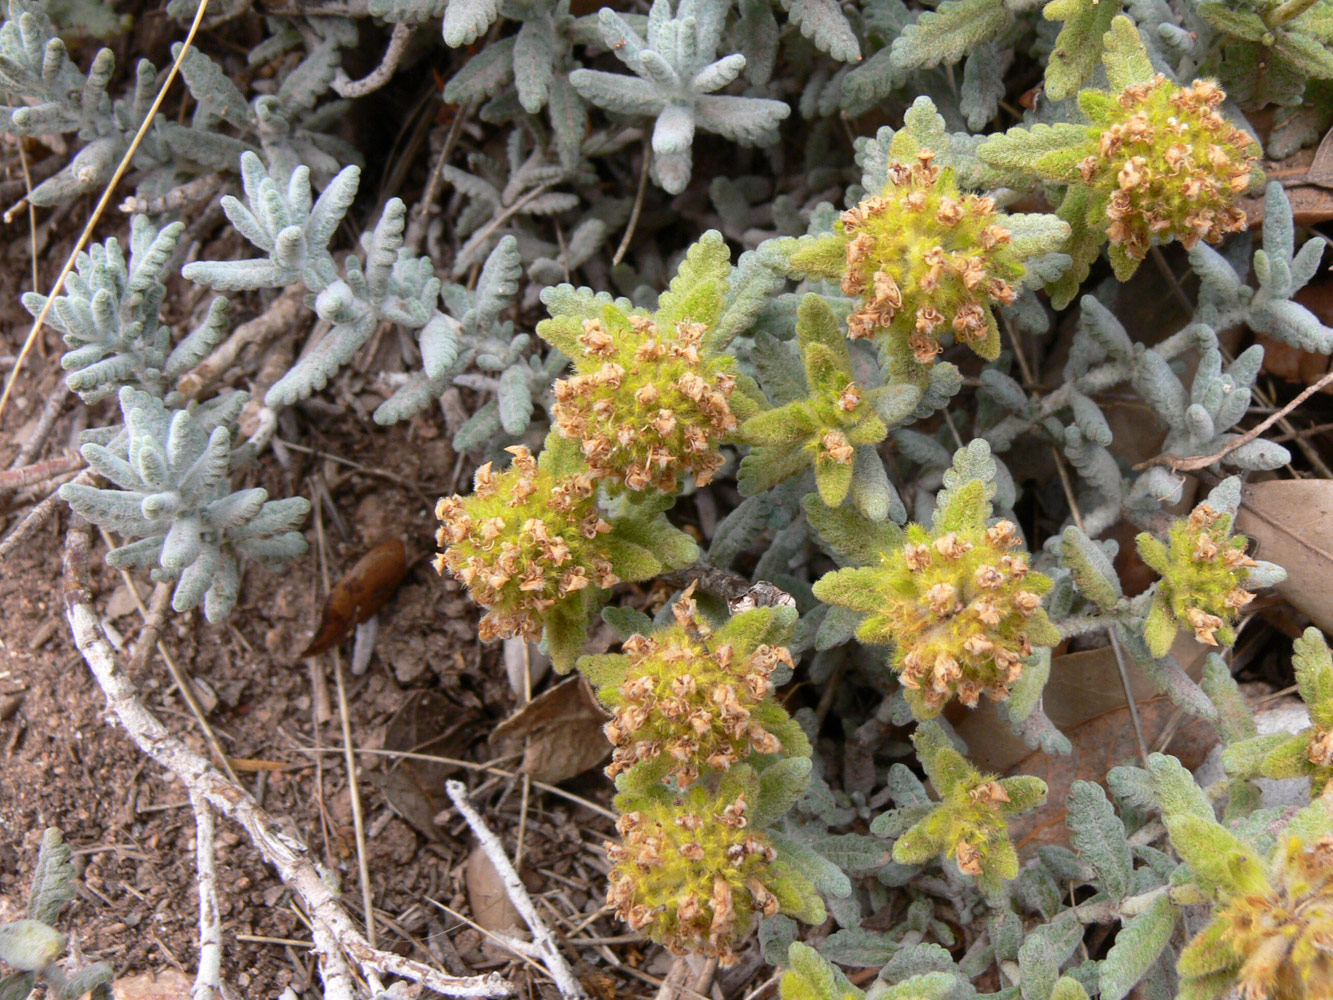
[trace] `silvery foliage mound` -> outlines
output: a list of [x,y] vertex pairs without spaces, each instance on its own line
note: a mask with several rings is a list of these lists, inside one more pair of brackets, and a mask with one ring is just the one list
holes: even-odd
[[[63,292],[52,303],[46,323],[61,333],[69,350],[61,359],[61,367],[71,370],[65,384],[88,404],[116,394],[121,386],[133,386],[157,396],[166,396],[180,377],[207,354],[227,334],[228,300],[216,297],[199,327],[173,347],[171,330],[159,320],[171,260],[184,227],[179,221],[156,230],[147,216],[133,216],[128,260],[115,236],[77,255],[75,269],[66,279]],[[24,293],[22,303],[36,317],[47,304],[47,296],[34,292]]]
[[[322,175],[336,159],[347,160],[357,154],[325,131],[345,113],[346,103],[332,102],[316,107],[334,75],[339,48],[356,41],[354,23],[329,20],[307,37],[308,55],[296,70],[287,74],[277,92],[247,102],[226,73],[198,49],[189,51],[180,69],[195,102],[189,119],[182,121],[156,115],[131,160],[133,180],[141,197],[163,195],[188,180],[211,172],[231,170],[243,149],[261,149],[291,165],[307,162]],[[110,48],[97,51],[86,74],[72,61],[41,0],[9,0],[5,22],[0,28],[0,85],[14,104],[0,108],[0,132],[17,136],[75,135],[83,145],[63,168],[37,185],[28,197],[35,206],[55,205],[89,193],[98,193],[104,187],[146,119],[164,75],[147,59],[135,65],[131,85],[123,95],[114,98],[108,89],[115,75],[115,60]]]
[[[181,613],[202,604],[209,622],[219,622],[235,608],[241,584],[238,555],[275,565],[304,554],[308,545],[297,529],[309,513],[310,503],[301,497],[272,501],[261,487],[232,491],[234,424],[229,420],[214,424],[219,414],[196,415],[191,408],[170,409],[159,397],[125,386],[119,396],[125,432],[106,445],[88,441],[80,450],[92,469],[116,487],[110,490],[71,482],[62,486],[59,495],[90,522],[134,540],[109,551],[107,561],[116,568],[149,568],[157,582],[175,582],[172,607]],[[243,393],[232,393],[233,411],[246,401]]]
[[241,165],[246,201],[227,195],[221,203],[232,225],[268,257],[236,261],[197,261],[186,265],[182,272],[187,279],[230,291],[284,287],[299,284],[312,293],[315,313],[330,329],[268,392],[265,401],[268,406],[289,405],[320,389],[367,341],[382,321],[415,334],[423,371],[411,377],[374,412],[378,423],[394,423],[433,404],[457,378],[474,369],[490,377],[498,419],[491,423],[480,412],[463,441],[486,441],[497,423],[515,438],[527,428],[535,398],[544,398],[552,376],[564,363],[552,354],[544,363],[527,358],[528,335],[514,333],[513,323],[499,319],[516,295],[521,265],[513,236],[504,237],[487,257],[474,290],[441,282],[429,258],[412,254],[402,246],[407,209],[401,199],[389,199],[375,228],[360,238],[364,256],[347,255],[340,278],[328,245],[355,196],[360,176],[355,166],[342,169],[314,199],[307,169],[300,165],[281,182],[269,174],[257,156],[247,151]]

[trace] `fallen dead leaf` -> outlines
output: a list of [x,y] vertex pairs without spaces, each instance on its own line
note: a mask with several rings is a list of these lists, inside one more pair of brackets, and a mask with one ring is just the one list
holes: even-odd
[[506,893],[502,878],[479,845],[472,851],[467,860],[464,873],[466,890],[473,921],[486,930],[514,936],[524,928],[523,920]]
[[178,970],[168,968],[157,973],[147,972],[115,980],[112,985],[113,1000],[185,1000],[190,996],[192,987],[192,978]]
[[[1113,649],[1109,646],[1062,654],[1054,657],[1042,700],[1043,709],[1052,722],[1074,742],[1076,733],[1092,720],[1103,718],[1127,709],[1120,673]],[[953,725],[968,745],[970,758],[982,770],[1003,774],[1015,769],[1033,754],[1021,738],[1013,734],[1008,718],[1002,707],[993,702],[984,701]],[[1171,653],[1186,674],[1197,679],[1209,649],[1181,632],[1172,647]],[[1159,697],[1155,684],[1126,654],[1131,690],[1139,707]],[[1150,742],[1156,734],[1146,731],[1145,736]]]
[[555,783],[572,777],[598,765],[608,757],[611,749],[601,729],[608,717],[581,676],[576,675],[545,692],[497,726],[489,739],[503,751],[507,749],[518,750],[527,742],[521,771],[540,781]]
[[328,650],[351,635],[356,625],[366,621],[380,609],[401,583],[409,567],[403,541],[395,538],[372,547],[331,589],[323,608],[319,627],[301,656],[308,657]]
[[[439,757],[458,757],[474,739],[476,717],[436,691],[415,690],[384,727],[384,750],[405,751]],[[433,818],[449,804],[443,782],[458,768],[442,761],[401,757],[385,769],[365,772],[365,779],[379,789],[395,810],[420,833],[432,840],[441,840],[441,834]]]
[[1333,578],[1333,480],[1271,480],[1245,486],[1235,528],[1255,541],[1251,553],[1257,558],[1278,563],[1287,570],[1287,578],[1274,589],[1292,605],[1310,617],[1314,624],[1327,631],[1333,628],[1333,589],[1328,585]]
[[[1312,226],[1333,219],[1333,191],[1313,184],[1307,184],[1296,181],[1284,185],[1292,209],[1294,221],[1297,226]],[[1262,224],[1265,212],[1263,196],[1241,198],[1240,203],[1247,216],[1247,228],[1256,229]]]

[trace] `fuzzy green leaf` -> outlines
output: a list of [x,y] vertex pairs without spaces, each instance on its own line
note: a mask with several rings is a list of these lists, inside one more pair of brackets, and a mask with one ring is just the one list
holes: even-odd
[[1149,904],[1147,908],[1124,923],[1099,970],[1100,997],[1104,1000],[1122,1000],[1146,975],[1166,946],[1176,925],[1179,910],[1163,892]]
[[787,260],[792,276],[829,279],[840,278],[846,269],[846,250],[849,240],[839,233],[823,236],[802,237],[794,242]]
[[1071,832],[1070,844],[1093,869],[1099,877],[1099,883],[1113,900],[1123,900],[1133,888],[1132,859],[1125,829],[1101,786],[1088,781],[1075,781],[1066,800],[1067,810],[1066,822]]
[[1316,627],[1309,627],[1293,644],[1293,664],[1301,696],[1310,712],[1312,720],[1317,727],[1323,730],[1333,728],[1333,658],[1322,633]]
[[[881,556],[899,547],[902,543],[902,530],[890,521],[872,521],[846,506],[833,508],[823,503],[816,494],[808,494],[802,501],[802,507],[809,523],[824,544],[841,558],[855,565],[865,566],[877,563]],[[877,610],[877,603],[863,610]],[[866,581],[874,580],[874,576],[866,576]]]
[[1003,172],[1004,178],[1021,183],[1037,174],[1037,163],[1050,153],[1080,148],[1087,141],[1088,129],[1084,126],[1071,123],[1058,123],[1053,125],[1037,124],[1031,127],[1012,127],[1005,132],[991,135],[980,145],[976,153],[983,162]]
[[789,947],[787,959],[787,969],[780,980],[779,993],[781,1000],[862,1000],[864,993],[847,982],[845,978],[813,948],[800,942],[793,942]]
[[1134,84],[1148,81],[1153,77],[1154,71],[1138,29],[1127,15],[1118,15],[1113,19],[1104,39],[1105,51],[1103,60],[1112,91],[1119,92]]
[[819,425],[818,420],[806,402],[800,401],[760,413],[744,422],[737,433],[742,441],[755,445],[782,445],[802,440],[815,432]]
[[1271,30],[1258,13],[1233,3],[1213,2],[1204,2],[1197,5],[1196,12],[1208,25],[1225,34],[1255,42],[1264,43]]
[[845,362],[850,378],[850,361],[845,336],[838,322],[837,317],[829,303],[821,296],[811,293],[803,297],[798,308],[796,330],[797,342],[802,352],[815,343],[822,345]]
[[985,40],[998,36],[1010,22],[1010,15],[1001,0],[944,0],[935,11],[923,11],[915,23],[907,25],[892,46],[893,64],[901,70],[927,68],[943,63],[954,63]]
[[1175,757],[1158,753],[1149,755],[1149,768],[1154,790],[1163,815],[1189,814],[1211,822],[1214,817],[1213,807],[1190,773]]
[[1111,610],[1123,595],[1118,576],[1104,549],[1085,534],[1080,528],[1071,525],[1063,532],[1060,549],[1063,563],[1070,571],[1079,590],[1103,610]]
[[75,897],[74,885],[75,871],[70,861],[72,854],[59,829],[52,827],[45,829],[34,872],[29,898],[28,913],[32,919],[54,926],[62,905]]
[[1144,639],[1152,655],[1159,658],[1164,656],[1169,652],[1178,630],[1176,624],[1164,602],[1160,600],[1154,600],[1144,624]]
[[1045,91],[1050,100],[1061,101],[1073,96],[1091,77],[1101,56],[1102,39],[1121,8],[1121,0],[1052,0],[1043,8],[1043,16],[1048,20],[1064,22],[1048,61],[1045,76]]
[[688,250],[668,288],[660,297],[656,317],[659,323],[669,324],[684,320],[700,322],[711,327],[718,320],[722,304],[722,293],[731,271],[730,252],[722,235],[715,230],[708,230]]
[[835,507],[841,505],[846,498],[851,485],[854,466],[850,463],[837,462],[825,455],[821,455],[816,458],[815,469],[815,478],[819,497],[826,506]]
[[826,574],[813,585],[814,595],[821,601],[866,613],[878,611],[882,606],[882,601],[877,592],[877,585],[880,579],[880,570],[866,567],[843,568]]
[[1172,846],[1189,865],[1194,878],[1206,889],[1218,889],[1229,895],[1269,892],[1263,860],[1254,849],[1213,820],[1186,813],[1164,815]]
[[783,759],[760,771],[758,796],[749,812],[749,821],[755,829],[764,829],[778,820],[803,795],[809,784],[812,765],[810,757],[796,756]]

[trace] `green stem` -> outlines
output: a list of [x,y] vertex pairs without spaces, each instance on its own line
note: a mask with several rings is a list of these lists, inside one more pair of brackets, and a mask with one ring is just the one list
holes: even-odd
[[1276,8],[1266,20],[1270,28],[1277,27],[1301,15],[1314,6],[1317,0],[1287,0]]

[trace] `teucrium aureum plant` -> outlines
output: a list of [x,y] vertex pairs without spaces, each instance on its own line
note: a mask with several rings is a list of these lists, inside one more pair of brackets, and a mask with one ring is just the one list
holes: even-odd
[[[252,58],[274,72],[251,101],[198,45],[182,62],[187,114],[159,114],[130,166],[139,197],[180,194],[182,181],[227,184],[220,208],[251,252],[170,221],[168,206],[79,257],[47,319],[66,341],[67,384],[90,403],[118,396],[124,423],[87,433],[88,478],[62,491],[75,510],[119,536],[108,558],[172,586],[175,606],[220,618],[238,601],[242,556],[272,562],[299,554],[305,503],[234,486],[253,449],[239,438],[245,392],[188,400],[184,378],[227,336],[227,300],[202,303],[178,334],[162,318],[180,257],[185,280],[237,295],[234,309],[257,310],[286,288],[304,295],[305,350],[264,386],[261,424],[321,414],[314,396],[330,384],[414,441],[444,413],[456,452],[474,457],[472,487],[438,501],[438,562],[481,606],[479,638],[539,640],[559,671],[580,670],[605,708],[620,838],[607,844],[610,905],[629,926],[672,950],[731,961],[753,946],[781,965],[784,1000],[965,1000],[984,987],[1003,1000],[1122,1000],[1126,997],[1328,997],[1328,815],[1320,801],[1293,816],[1260,808],[1255,778],[1309,778],[1321,793],[1333,765],[1333,662],[1317,632],[1298,640],[1295,667],[1310,726],[1260,737],[1224,657],[1260,591],[1282,577],[1233,532],[1242,475],[1302,461],[1293,448],[1243,434],[1264,355],[1247,330],[1320,354],[1333,349],[1333,331],[1293,296],[1320,279],[1322,239],[1302,244],[1282,182],[1260,192],[1260,165],[1319,139],[1333,121],[1333,21],[1328,0],[944,0],[940,3],[675,0],[589,12],[559,0],[372,0],[370,14],[408,28],[439,18],[444,107],[428,147],[445,198],[411,216],[417,174],[361,162],[331,134],[348,105],[321,102],[357,32],[351,17],[287,18]],[[1034,752],[1068,751],[1042,700],[1047,679],[1089,651],[1109,652],[1223,737],[1226,779],[1204,791],[1175,759],[1156,755],[1073,784],[1063,804],[1069,847],[1030,848],[1010,825],[1047,795],[1036,777],[985,774],[957,734],[984,694]],[[159,74],[146,60],[117,98],[110,53],[66,49],[42,6],[12,0],[0,37],[5,132],[82,144],[31,196],[41,206],[99,189],[145,117]],[[1188,305],[1168,327],[1126,308],[1137,294]],[[1160,459],[1136,466],[1115,405]],[[1218,647],[1197,683],[1176,658],[1189,647]],[[1120,575],[1136,557],[1157,575],[1139,594]],[[50,964],[53,930],[13,929]],[[1183,907],[1210,905],[1209,924],[1189,942]],[[862,993],[838,966],[880,970]],[[1273,102],[1272,125],[1243,116]]]

